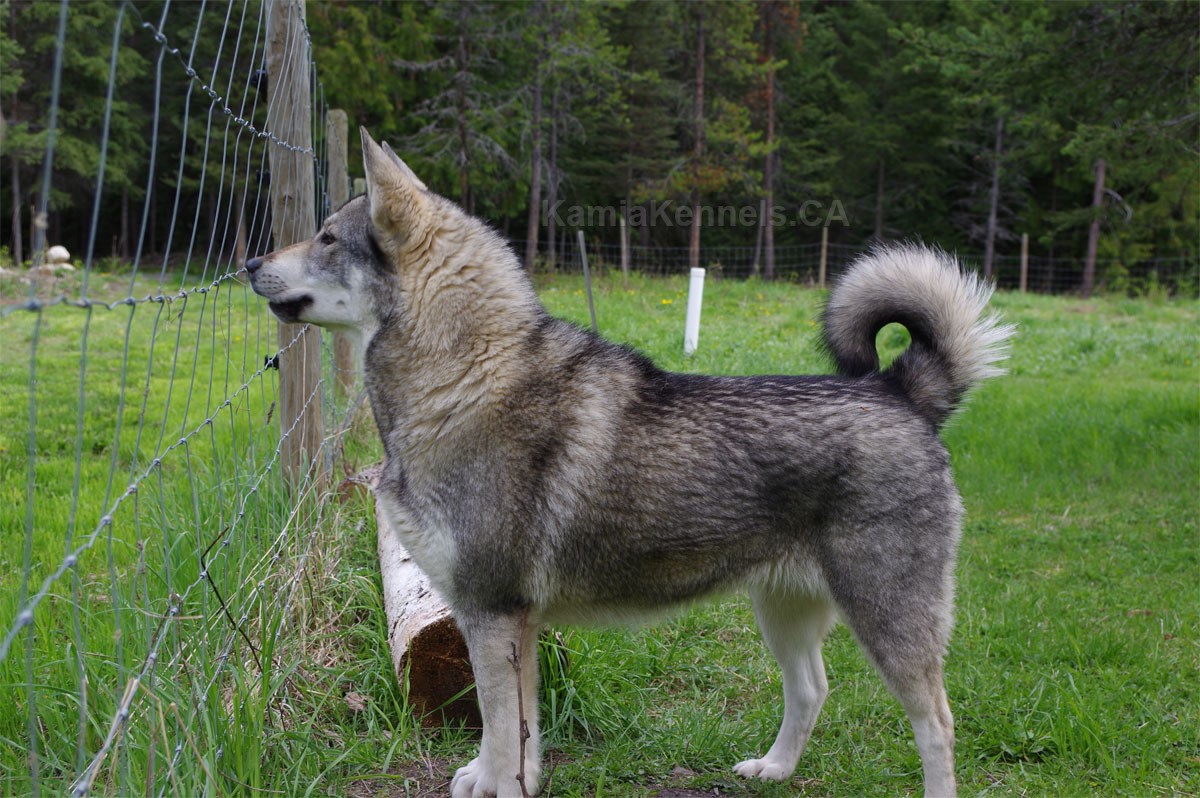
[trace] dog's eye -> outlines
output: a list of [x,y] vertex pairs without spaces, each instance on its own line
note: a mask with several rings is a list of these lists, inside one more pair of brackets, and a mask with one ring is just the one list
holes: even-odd
[[328,231],[323,231],[318,238],[318,242],[323,245],[330,245],[336,242],[337,239]]

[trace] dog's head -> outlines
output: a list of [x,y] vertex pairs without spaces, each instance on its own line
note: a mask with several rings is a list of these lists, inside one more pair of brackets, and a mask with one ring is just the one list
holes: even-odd
[[285,322],[303,322],[358,331],[370,339],[380,329],[403,330],[405,345],[418,352],[469,356],[478,346],[519,335],[542,312],[531,282],[507,244],[483,222],[431,191],[386,144],[379,144],[361,130],[368,194],[352,200],[329,217],[314,239],[246,262],[254,290],[270,301],[273,312]]
[[420,238],[436,198],[387,144],[377,144],[363,128],[362,141],[369,194],[354,198],[328,217],[314,238],[247,261],[245,265],[254,291],[268,300],[270,308],[280,320],[290,323],[310,323],[333,328],[365,329],[377,323],[379,302],[390,294],[407,246]]

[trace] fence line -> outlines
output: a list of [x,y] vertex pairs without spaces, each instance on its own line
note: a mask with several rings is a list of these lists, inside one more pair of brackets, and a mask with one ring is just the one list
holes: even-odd
[[[57,5],[50,101],[30,123],[49,131],[40,170],[32,270],[0,271],[0,698],[0,794],[193,795],[222,778],[222,755],[248,740],[262,717],[237,711],[238,695],[280,696],[278,649],[295,617],[298,586],[319,551],[315,519],[322,511],[317,473],[335,452],[346,425],[311,446],[295,479],[284,479],[284,453],[302,425],[339,416],[328,348],[320,348],[319,375],[298,399],[294,417],[281,422],[279,408],[289,355],[317,336],[303,326],[276,340],[278,324],[248,287],[241,265],[247,252],[268,251],[284,228],[302,223],[274,217],[267,198],[272,152],[325,163],[325,107],[319,86],[299,136],[266,114],[283,81],[264,81],[262,65],[275,11],[299,23],[283,41],[282,61],[316,84],[302,4],[294,0],[232,0],[219,8],[196,4],[67,4]],[[71,56],[77,52],[105,59],[104,115],[97,131],[80,130],[59,107],[58,85],[87,79]],[[141,203],[130,264],[103,263],[96,250],[115,222],[103,209],[118,187]],[[56,156],[92,137],[98,159],[78,215],[65,213],[62,198],[74,190]],[[66,220],[87,223],[85,256],[71,270],[46,262],[53,226]],[[116,121],[123,91],[152,97],[153,118]],[[15,10],[11,24],[31,42],[48,11],[30,3]],[[311,189],[318,216],[328,212],[324,168]]]
[[[1130,263],[1113,258],[1097,260],[1097,271],[1108,288],[1115,291],[1159,289],[1175,293],[1196,294],[1200,285],[1200,264],[1194,256],[1148,258]],[[1050,294],[1079,292],[1083,277],[1083,258],[1035,257],[1028,258],[1028,286],[1031,291]],[[754,246],[701,246],[700,264],[717,276],[743,278],[763,274],[761,251]],[[820,281],[821,243],[775,246],[775,278],[814,285]],[[630,269],[652,275],[686,274],[689,268],[689,248],[630,245],[628,249]],[[829,243],[826,254],[827,274],[832,278],[870,248],[866,245]],[[999,288],[1016,291],[1020,284],[1021,256],[995,256],[993,276]],[[619,269],[621,264],[621,245],[589,240],[586,251],[597,269]],[[556,262],[552,264],[543,257],[538,261],[540,269],[577,270],[580,262],[577,245],[570,239],[556,244]],[[981,271],[982,255],[958,252],[958,256],[967,268]],[[513,240],[510,244],[519,252],[524,252],[525,242]]]

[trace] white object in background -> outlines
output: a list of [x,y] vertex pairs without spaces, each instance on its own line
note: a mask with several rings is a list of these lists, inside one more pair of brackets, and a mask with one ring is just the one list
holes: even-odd
[[50,246],[47,252],[46,259],[47,263],[55,265],[69,263],[70,259],[70,253],[66,248],[60,245]]
[[687,311],[685,324],[684,347],[685,354],[691,356],[696,350],[698,343],[705,269],[701,268],[691,268],[690,273],[690,280]]

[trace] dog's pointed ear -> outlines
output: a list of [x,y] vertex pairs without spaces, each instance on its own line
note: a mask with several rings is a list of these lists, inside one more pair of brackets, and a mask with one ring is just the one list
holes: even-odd
[[386,141],[381,143],[381,147],[387,156],[392,160],[395,165],[403,171],[408,178],[421,190],[427,190],[427,186],[420,179],[410,167],[398,156]]
[[364,127],[360,127],[364,163],[372,221],[377,231],[386,237],[390,235],[405,240],[413,237],[423,226],[426,218],[429,201],[425,194],[427,187],[387,144],[379,145]]

